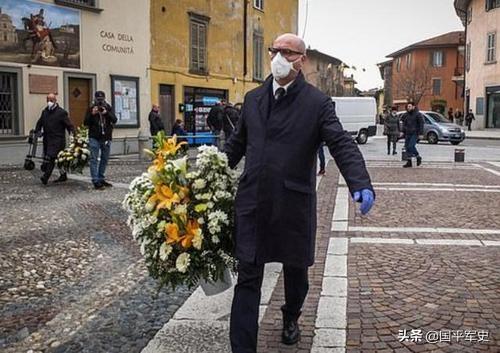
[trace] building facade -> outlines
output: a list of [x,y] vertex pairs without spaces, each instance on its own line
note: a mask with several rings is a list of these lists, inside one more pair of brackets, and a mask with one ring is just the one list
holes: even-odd
[[421,110],[433,110],[443,112],[450,108],[463,110],[464,60],[464,52],[465,36],[462,31],[455,31],[410,45],[387,56],[392,59],[392,65],[388,62],[381,64],[384,68],[384,77],[387,87],[390,79],[390,93],[392,100],[389,105],[393,105],[402,110],[409,101],[415,102]]
[[303,70],[304,75],[307,81],[316,87],[328,96],[344,96],[344,69],[349,67],[340,60],[336,58],[313,49],[307,49],[307,58]]
[[186,131],[190,134],[200,134],[208,131],[206,117],[212,106],[223,97],[231,103],[238,103],[243,101],[245,93],[261,84],[270,72],[269,58],[267,49],[278,35],[286,32],[297,33],[298,19],[298,0],[271,1],[267,0],[245,0],[241,1],[227,0],[151,0],[151,65],[150,69],[152,101],[159,103],[162,117],[168,132],[176,118],[185,120]]
[[148,67],[150,63],[150,24],[148,20],[150,12],[148,0],[137,6],[136,0],[120,0],[120,6],[113,0],[50,0],[40,1],[18,0],[0,0],[3,15],[9,15],[19,37],[17,46],[0,51],[0,153],[17,154],[9,157],[22,161],[26,150],[26,136],[34,127],[42,109],[46,106],[46,95],[51,92],[57,93],[59,104],[67,110],[73,123],[77,126],[83,122],[85,113],[92,101],[95,90],[104,90],[108,101],[114,106],[118,119],[115,129],[112,153],[137,152],[137,137],[142,129],[148,130],[147,115],[151,105]]
[[392,81],[393,59],[377,64],[378,65],[382,80],[384,80],[383,98],[380,103],[382,110],[385,108],[390,109],[393,103],[392,86]]
[[493,0],[455,0],[454,4],[457,14],[461,18],[466,30],[465,96],[464,109],[473,109],[476,119],[473,123],[473,128],[477,129],[492,128],[500,128],[500,66],[497,62],[497,38],[500,25],[500,2]]
[[354,78],[353,74],[349,75],[351,76],[346,76],[343,78],[344,86],[343,90],[344,94],[344,96],[351,97],[356,96],[358,95],[358,91],[356,87],[357,82]]

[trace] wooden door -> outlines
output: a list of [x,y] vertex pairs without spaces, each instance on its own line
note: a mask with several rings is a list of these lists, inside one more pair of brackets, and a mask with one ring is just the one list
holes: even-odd
[[165,127],[165,131],[167,135],[170,135],[175,121],[174,103],[173,90],[173,86],[165,85],[160,85],[160,92],[159,101],[160,111],[160,115]]
[[91,85],[92,81],[90,79],[80,78],[69,78],[69,90],[68,94],[69,98],[69,105],[68,110],[70,118],[75,127],[80,126],[83,122],[86,113],[91,103]]

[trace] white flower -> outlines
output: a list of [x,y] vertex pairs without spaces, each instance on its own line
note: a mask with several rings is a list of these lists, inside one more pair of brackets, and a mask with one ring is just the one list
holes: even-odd
[[196,179],[193,184],[193,187],[196,189],[202,189],[206,187],[206,181],[203,179]]
[[187,205],[185,204],[181,204],[174,207],[173,213],[177,215],[185,215],[187,212]]
[[218,237],[219,236],[214,235],[213,237],[212,235],[212,241],[214,244],[218,244],[220,241]]
[[199,219],[198,217],[197,223],[201,225],[205,223],[204,219],[201,217]]
[[161,245],[159,253],[160,257],[161,260],[164,261],[166,260],[172,251],[172,247],[165,242]]
[[186,173],[187,169],[187,158],[185,157],[183,158],[181,158],[174,160],[171,162],[174,168],[174,170],[184,172],[182,173]]
[[184,273],[186,272],[188,267],[189,267],[190,261],[190,255],[187,253],[181,253],[178,257],[176,261],[176,268],[179,272]]
[[193,247],[198,250],[201,250],[203,239],[203,235],[201,234],[201,230],[199,230],[195,235],[193,238],[192,243],[193,243]]

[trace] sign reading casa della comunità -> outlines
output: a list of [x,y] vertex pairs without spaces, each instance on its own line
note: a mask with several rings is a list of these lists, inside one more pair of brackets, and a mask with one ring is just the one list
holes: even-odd
[[134,45],[133,47],[134,40],[133,36],[130,34],[115,32],[111,31],[101,30],[99,33],[100,38],[103,40],[103,44],[101,45],[101,49],[106,52],[109,52],[123,54],[134,54]]

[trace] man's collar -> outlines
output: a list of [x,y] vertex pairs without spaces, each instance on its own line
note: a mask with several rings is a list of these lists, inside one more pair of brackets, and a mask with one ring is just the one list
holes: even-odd
[[286,84],[287,85],[281,86],[273,77],[273,95],[277,95],[276,94],[277,89],[281,87],[285,89],[285,93],[287,91],[289,87],[295,80],[295,79]]

